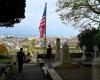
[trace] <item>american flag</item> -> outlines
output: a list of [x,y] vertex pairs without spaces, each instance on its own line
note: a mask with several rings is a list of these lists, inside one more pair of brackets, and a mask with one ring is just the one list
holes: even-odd
[[43,38],[45,34],[46,30],[46,3],[45,6],[42,18],[40,24],[39,28],[40,34],[40,38]]

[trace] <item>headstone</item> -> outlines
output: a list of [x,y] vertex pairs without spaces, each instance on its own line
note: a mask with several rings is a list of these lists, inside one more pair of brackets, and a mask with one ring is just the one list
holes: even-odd
[[96,44],[93,49],[94,51],[94,58],[98,57],[97,56],[98,48]]
[[63,64],[66,63],[70,63],[70,58],[69,47],[66,42],[62,45],[62,47],[63,59]]
[[82,46],[82,50],[83,56],[82,54],[81,60],[86,60],[85,52],[86,48],[86,46],[84,45]]
[[60,39],[58,37],[56,40],[56,51],[55,62],[61,62],[61,57],[62,53],[61,55],[60,44]]

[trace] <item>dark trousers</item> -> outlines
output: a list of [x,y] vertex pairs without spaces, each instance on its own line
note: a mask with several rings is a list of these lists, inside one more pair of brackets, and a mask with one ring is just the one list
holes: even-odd
[[23,68],[23,63],[18,62],[18,72],[21,73]]

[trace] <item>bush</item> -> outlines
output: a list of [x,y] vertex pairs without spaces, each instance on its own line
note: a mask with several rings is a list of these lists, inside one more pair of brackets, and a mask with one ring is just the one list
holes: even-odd
[[0,44],[0,53],[6,53],[8,51],[6,47],[2,44]]

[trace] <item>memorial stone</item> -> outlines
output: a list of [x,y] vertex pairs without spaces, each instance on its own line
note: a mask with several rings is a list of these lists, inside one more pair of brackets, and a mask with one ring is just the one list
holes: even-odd
[[85,52],[86,48],[86,46],[84,45],[82,46],[82,50],[83,56],[82,54],[81,60],[86,60]]
[[69,47],[66,42],[62,45],[62,47],[63,59],[63,64],[66,63],[70,63],[70,58]]
[[56,51],[55,62],[61,62],[62,60],[61,61],[62,57],[61,59],[62,56],[60,46],[60,39],[58,37],[56,40]]
[[98,48],[96,44],[93,49],[94,51],[94,58],[98,57],[97,56]]

